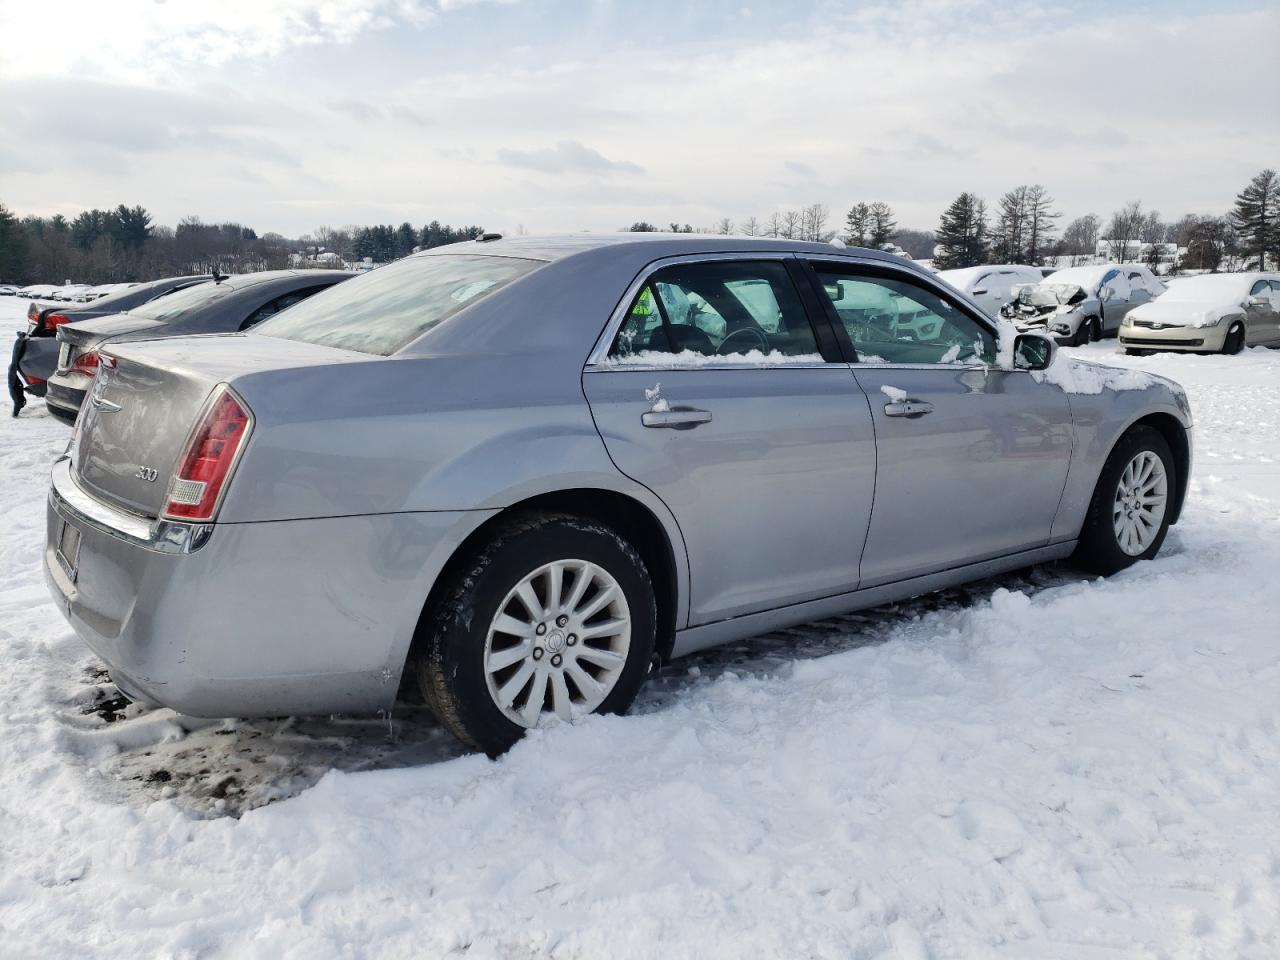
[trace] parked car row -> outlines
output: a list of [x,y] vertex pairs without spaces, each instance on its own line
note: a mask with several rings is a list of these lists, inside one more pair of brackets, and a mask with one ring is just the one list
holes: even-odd
[[19,287],[12,285],[0,285],[0,296],[16,296],[32,299],[39,299],[63,302],[90,302],[136,285],[132,283],[108,283],[99,285],[81,284],[72,284],[58,285],[36,284]]
[[[654,662],[755,634],[1058,558],[1104,575],[1156,554],[1181,508],[1190,468],[1190,413],[1181,388],[1152,375],[1136,390],[1099,372],[1102,389],[1067,397],[1073,373],[1049,336],[1017,330],[921,267],[881,252],[781,240],[645,234],[486,238],[425,251],[323,290],[275,287],[286,275],[208,280],[117,317],[58,326],[70,368],[94,353],[94,375],[66,385],[86,393],[70,447],[53,466],[44,564],[58,607],[129,697],[204,717],[387,711],[405,681],[463,741],[495,755],[541,722],[626,710]],[[315,294],[257,323],[259,307],[308,292]],[[162,337],[199,328],[219,335]]]
[[15,417],[25,404],[25,395],[44,396],[50,413],[74,424],[86,389],[96,371],[99,359],[98,347],[107,342],[243,330],[320,290],[354,275],[344,271],[285,270],[230,276],[202,275],[170,278],[139,285],[77,308],[41,307],[33,303],[28,311],[28,329],[19,332],[11,358],[9,384]]

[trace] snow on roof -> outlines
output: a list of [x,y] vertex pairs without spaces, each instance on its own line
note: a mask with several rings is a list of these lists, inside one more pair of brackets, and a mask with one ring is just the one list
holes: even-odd
[[1213,303],[1242,300],[1258,280],[1263,279],[1280,281],[1280,274],[1251,272],[1210,274],[1178,279],[1170,284],[1162,299],[1176,301]]
[[[1110,263],[1098,265],[1090,265],[1068,268],[1056,271],[1044,280],[1044,284],[1065,283],[1074,284],[1084,289],[1093,289],[1100,285],[1106,275],[1113,271],[1122,269],[1122,265]],[[1124,265],[1124,268],[1141,268],[1135,264]]]
[[1012,271],[1033,274],[1038,277],[1039,273],[1037,268],[1023,265],[1011,264],[990,264],[970,267],[938,271],[937,275],[958,289],[965,290],[967,286],[989,273],[1000,271]]

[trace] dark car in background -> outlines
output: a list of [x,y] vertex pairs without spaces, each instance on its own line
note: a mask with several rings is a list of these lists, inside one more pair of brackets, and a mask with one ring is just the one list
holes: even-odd
[[133,285],[87,303],[79,304],[31,303],[27,313],[27,329],[19,331],[13,348],[8,374],[8,385],[15,417],[25,404],[27,395],[40,397],[45,395],[48,380],[56,369],[59,347],[55,338],[57,327],[67,323],[126,312],[155,299],[196,284],[208,282],[214,278],[208,274],[166,278]]
[[99,349],[107,343],[243,331],[299,301],[356,275],[352,272],[335,270],[280,270],[221,277],[151,301],[128,312],[58,325],[56,334],[59,347],[56,370],[49,379],[45,399],[49,411],[58,418],[73,424],[99,365]]

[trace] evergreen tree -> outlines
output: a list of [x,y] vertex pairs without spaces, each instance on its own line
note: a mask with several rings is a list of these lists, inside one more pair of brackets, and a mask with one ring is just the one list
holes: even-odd
[[395,248],[395,257],[403,257],[412,253],[414,247],[418,245],[418,233],[409,222],[404,222],[396,229]]
[[1265,169],[1252,178],[1250,182],[1237,196],[1231,218],[1240,236],[1241,249],[1250,257],[1258,257],[1258,270],[1266,270],[1267,258],[1280,256],[1280,179],[1275,170]]
[[868,209],[869,217],[868,245],[874,249],[880,249],[890,242],[897,226],[891,209],[887,203],[877,201],[870,204]]
[[848,212],[846,218],[844,239],[849,245],[863,247],[868,246],[868,239],[871,225],[869,205],[863,201],[853,205]]
[[26,267],[27,251],[26,239],[18,220],[4,205],[0,203],[0,280],[18,280],[22,278]]
[[938,245],[933,260],[936,269],[951,269],[979,265],[986,261],[988,247],[985,203],[974,194],[966,192],[956,198],[941,217],[937,234]]

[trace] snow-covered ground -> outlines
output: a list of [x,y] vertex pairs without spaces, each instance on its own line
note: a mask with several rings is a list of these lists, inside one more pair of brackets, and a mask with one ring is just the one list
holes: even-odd
[[1196,419],[1196,467],[1186,512],[1159,559],[1102,582],[1056,566],[773,635],[671,665],[649,685],[633,715],[538,731],[497,762],[464,753],[418,710],[391,719],[198,724],[124,705],[48,600],[40,571],[47,466],[69,435],[37,402],[0,433],[0,957],[835,958],[1277,958],[1280,949],[1280,352],[1254,350],[1237,357],[1116,358],[1112,341],[1071,352],[1173,376],[1188,388]]

